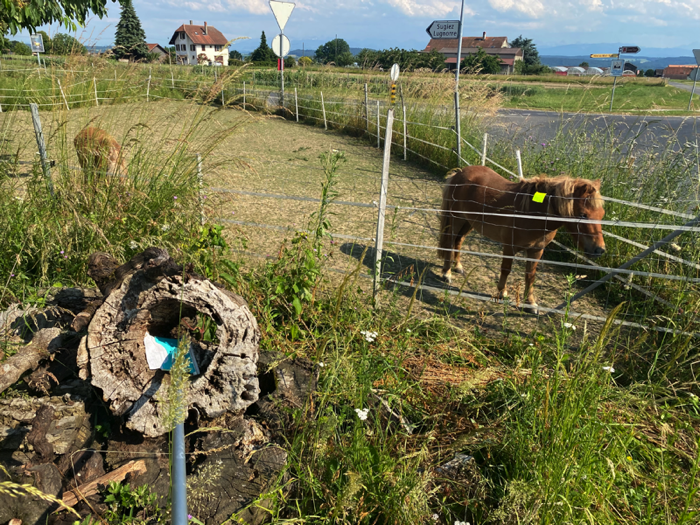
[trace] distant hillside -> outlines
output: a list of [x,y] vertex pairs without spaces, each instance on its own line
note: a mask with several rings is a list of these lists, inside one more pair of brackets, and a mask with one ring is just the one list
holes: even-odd
[[570,57],[587,56],[591,54],[602,53],[614,53],[622,46],[626,46],[637,45],[641,47],[641,51],[645,57],[659,58],[692,55],[692,48],[700,48],[700,43],[696,42],[695,45],[690,44],[686,47],[662,48],[646,47],[643,42],[635,41],[622,43],[604,43],[582,44],[570,44],[554,46],[540,45],[537,46],[540,54],[550,56],[566,56]]
[[[695,60],[693,56],[687,56],[665,57],[661,58],[653,57],[635,56],[631,55],[624,58],[641,69],[661,69],[673,64],[673,65],[696,64]],[[558,66],[577,66],[582,62],[588,62],[590,66],[599,67],[609,67],[612,59],[593,59],[586,55],[571,56],[551,55],[540,55],[541,63],[551,67]]]
[[[299,57],[303,56],[307,56],[313,58],[315,57],[315,49],[317,48],[312,49],[308,49],[302,50],[304,49],[299,49],[291,50],[289,54]],[[357,55],[363,48],[356,48],[350,47],[350,51],[353,55]]]

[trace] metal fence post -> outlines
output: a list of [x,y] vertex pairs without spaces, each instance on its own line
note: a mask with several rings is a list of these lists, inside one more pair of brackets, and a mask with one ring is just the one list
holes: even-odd
[[174,82],[174,78],[172,68],[171,69],[171,86],[173,90],[175,87]]
[[387,114],[387,121],[383,160],[377,227],[375,243],[375,261],[374,272],[373,295],[376,302],[376,295],[378,291],[378,286],[381,276],[381,264],[387,198],[392,139],[392,131],[394,119],[394,110],[390,108]]
[[184,525],[188,523],[187,511],[186,468],[184,422],[176,425],[173,431],[172,486],[172,523],[175,525]]
[[406,107],[404,104],[402,108],[403,110],[403,143],[404,157],[404,161],[408,160],[407,159],[407,126]]
[[68,110],[70,110],[67,100],[61,86],[60,79],[57,79],[58,86],[62,96],[67,109]]
[[521,181],[524,179],[523,172],[521,154],[520,150],[516,150],[516,157],[518,169],[518,175]]
[[221,97],[222,107],[225,107],[225,100],[224,93],[225,89],[223,85],[222,86]]
[[323,94],[324,93],[320,92],[321,98],[322,108],[324,125],[324,129],[327,130],[327,124],[325,106]]
[[243,109],[245,109],[246,103],[246,84],[247,83],[243,82]]
[[482,160],[482,166],[486,166],[487,152],[488,133],[484,133],[483,147]]
[[378,100],[377,103],[377,147],[379,148],[381,147],[380,138],[380,105]]
[[150,91],[151,77],[151,68],[149,68],[149,74],[147,88],[147,102],[149,102]]
[[97,92],[96,85],[96,81],[95,77],[93,77],[93,81],[94,91],[95,96],[96,106],[99,106],[99,104]]
[[691,111],[692,102],[698,78],[700,74],[700,68],[699,68],[694,71],[693,76],[693,83],[689,100],[688,104],[687,111]]
[[299,120],[298,103],[297,91],[297,88],[295,87],[294,91],[295,101],[295,108],[296,122],[300,121]]
[[41,161],[43,174],[47,181],[52,198],[54,195],[54,190],[50,172],[50,164],[48,160],[45,145],[37,103],[30,103],[31,114]]

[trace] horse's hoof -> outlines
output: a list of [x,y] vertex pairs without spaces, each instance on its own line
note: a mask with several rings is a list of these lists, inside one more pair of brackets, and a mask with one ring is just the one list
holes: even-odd
[[465,273],[463,267],[459,266],[460,267],[455,267],[452,271],[461,275],[465,275],[463,274]]
[[443,274],[442,277],[443,279],[448,285],[451,284],[452,281],[451,276],[450,274]]
[[539,312],[539,307],[537,303],[523,303],[522,305],[522,309],[529,312],[536,314]]

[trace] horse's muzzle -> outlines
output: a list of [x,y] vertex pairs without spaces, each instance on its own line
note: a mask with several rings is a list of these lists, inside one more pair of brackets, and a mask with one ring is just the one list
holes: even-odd
[[589,256],[593,258],[597,258],[601,256],[606,253],[606,251],[605,247],[601,247],[597,246],[592,252],[588,254]]

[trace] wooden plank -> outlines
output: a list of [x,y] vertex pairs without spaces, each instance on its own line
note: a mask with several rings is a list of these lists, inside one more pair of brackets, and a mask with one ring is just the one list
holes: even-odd
[[62,500],[69,506],[74,506],[81,499],[96,494],[99,490],[99,486],[104,486],[113,481],[122,482],[129,473],[143,473],[147,470],[144,460],[133,460],[111,472],[100,477],[89,483],[79,486],[75,490],[64,492]]

